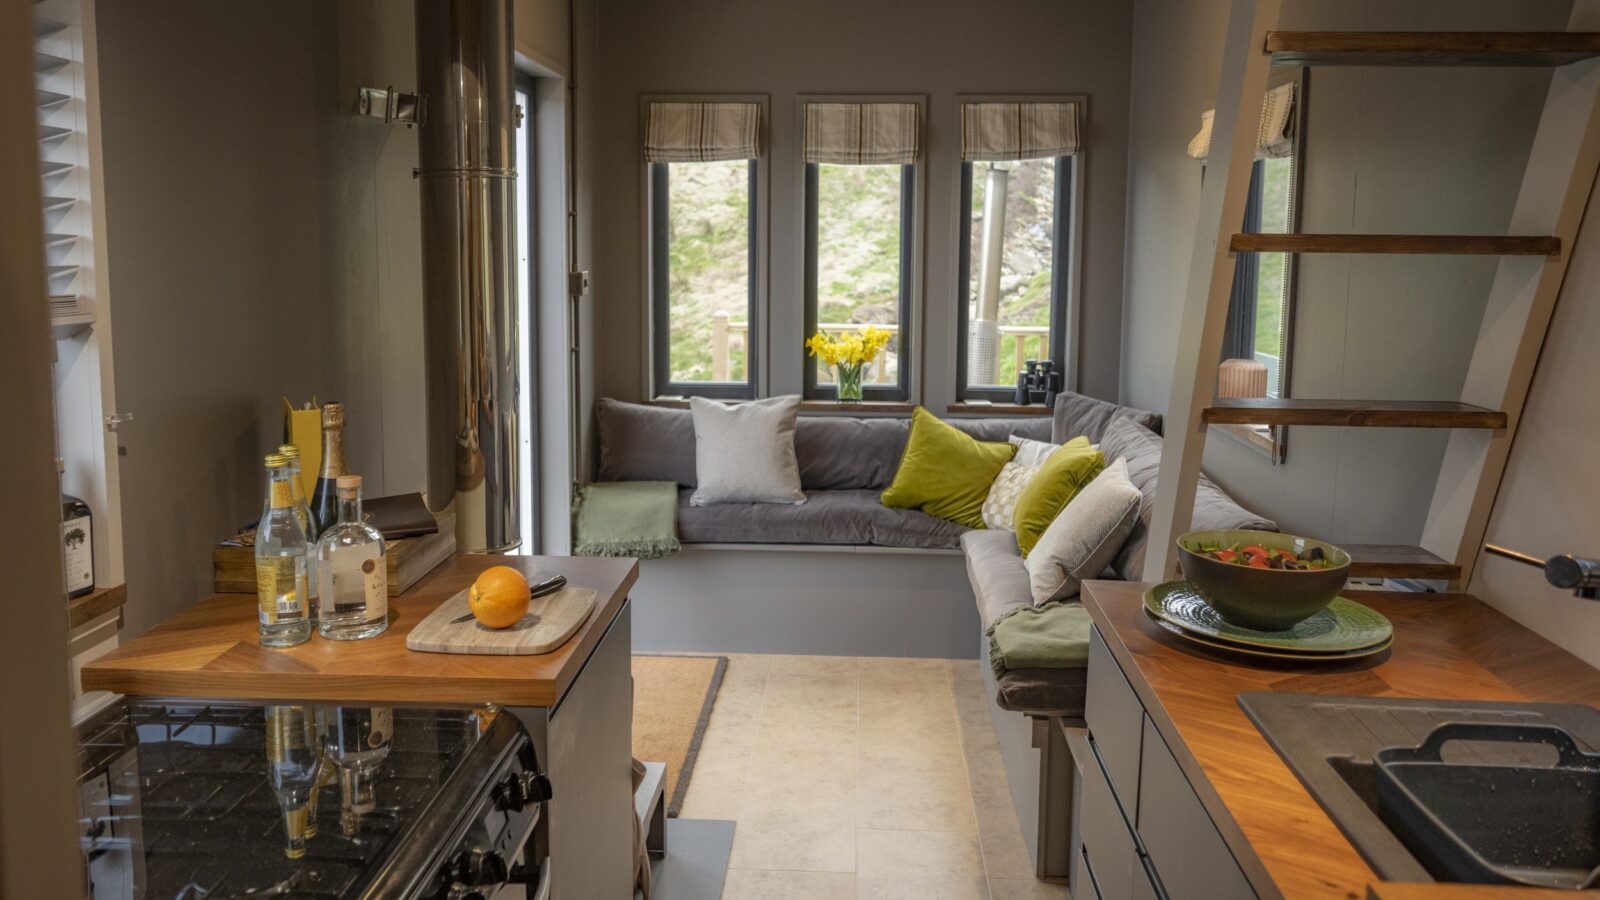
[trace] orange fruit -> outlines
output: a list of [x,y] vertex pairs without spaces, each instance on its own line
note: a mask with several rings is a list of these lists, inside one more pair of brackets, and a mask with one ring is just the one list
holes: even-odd
[[468,599],[470,609],[477,621],[486,627],[499,629],[513,625],[526,614],[530,603],[530,588],[524,575],[514,568],[502,565],[489,568],[480,574],[469,590]]

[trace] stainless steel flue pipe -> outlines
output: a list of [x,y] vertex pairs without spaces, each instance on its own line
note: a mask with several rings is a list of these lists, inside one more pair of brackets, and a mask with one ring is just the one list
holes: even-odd
[[503,551],[519,545],[518,380],[516,170],[512,44],[512,0],[416,0],[418,91],[425,96],[425,116],[419,128],[419,167],[416,172],[421,189],[425,361],[427,380],[427,503],[435,512],[454,506],[460,551]]

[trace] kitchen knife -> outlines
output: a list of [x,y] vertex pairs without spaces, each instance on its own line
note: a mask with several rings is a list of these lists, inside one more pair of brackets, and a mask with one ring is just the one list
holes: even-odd
[[[564,575],[556,575],[533,584],[530,588],[530,599],[535,599],[558,591],[564,588],[568,582]],[[471,612],[451,620],[450,624],[456,624],[463,623],[474,618]]]

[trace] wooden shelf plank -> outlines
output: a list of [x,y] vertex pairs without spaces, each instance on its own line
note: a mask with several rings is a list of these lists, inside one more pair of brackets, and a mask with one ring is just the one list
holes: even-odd
[[87,595],[69,600],[68,606],[69,628],[77,628],[109,612],[119,609],[126,601],[126,584],[119,584],[114,586],[99,588]]
[[1560,253],[1561,243],[1558,237],[1542,236],[1394,235],[1390,234],[1268,234],[1240,233],[1230,239],[1230,252],[1336,253],[1357,254],[1405,254],[1531,256],[1554,256]]
[[1366,544],[1345,544],[1340,546],[1352,556],[1351,575],[1355,577],[1384,578],[1405,578],[1439,580],[1452,580],[1460,576],[1460,567],[1420,547],[1400,545]]
[[1546,67],[1561,66],[1600,55],[1600,34],[1587,32],[1313,32],[1268,31],[1264,50],[1272,56],[1273,65],[1360,66],[1509,66]]
[[1466,428],[1502,429],[1508,421],[1505,413],[1455,401],[1402,401],[1246,398],[1218,398],[1203,410],[1202,421],[1209,424],[1307,425],[1312,426]]

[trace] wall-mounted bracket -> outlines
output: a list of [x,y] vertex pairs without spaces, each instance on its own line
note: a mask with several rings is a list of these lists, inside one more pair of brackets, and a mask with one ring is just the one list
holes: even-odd
[[418,93],[404,93],[396,91],[392,85],[385,88],[359,88],[357,114],[380,119],[388,123],[400,122],[409,127],[425,122],[426,96]]

